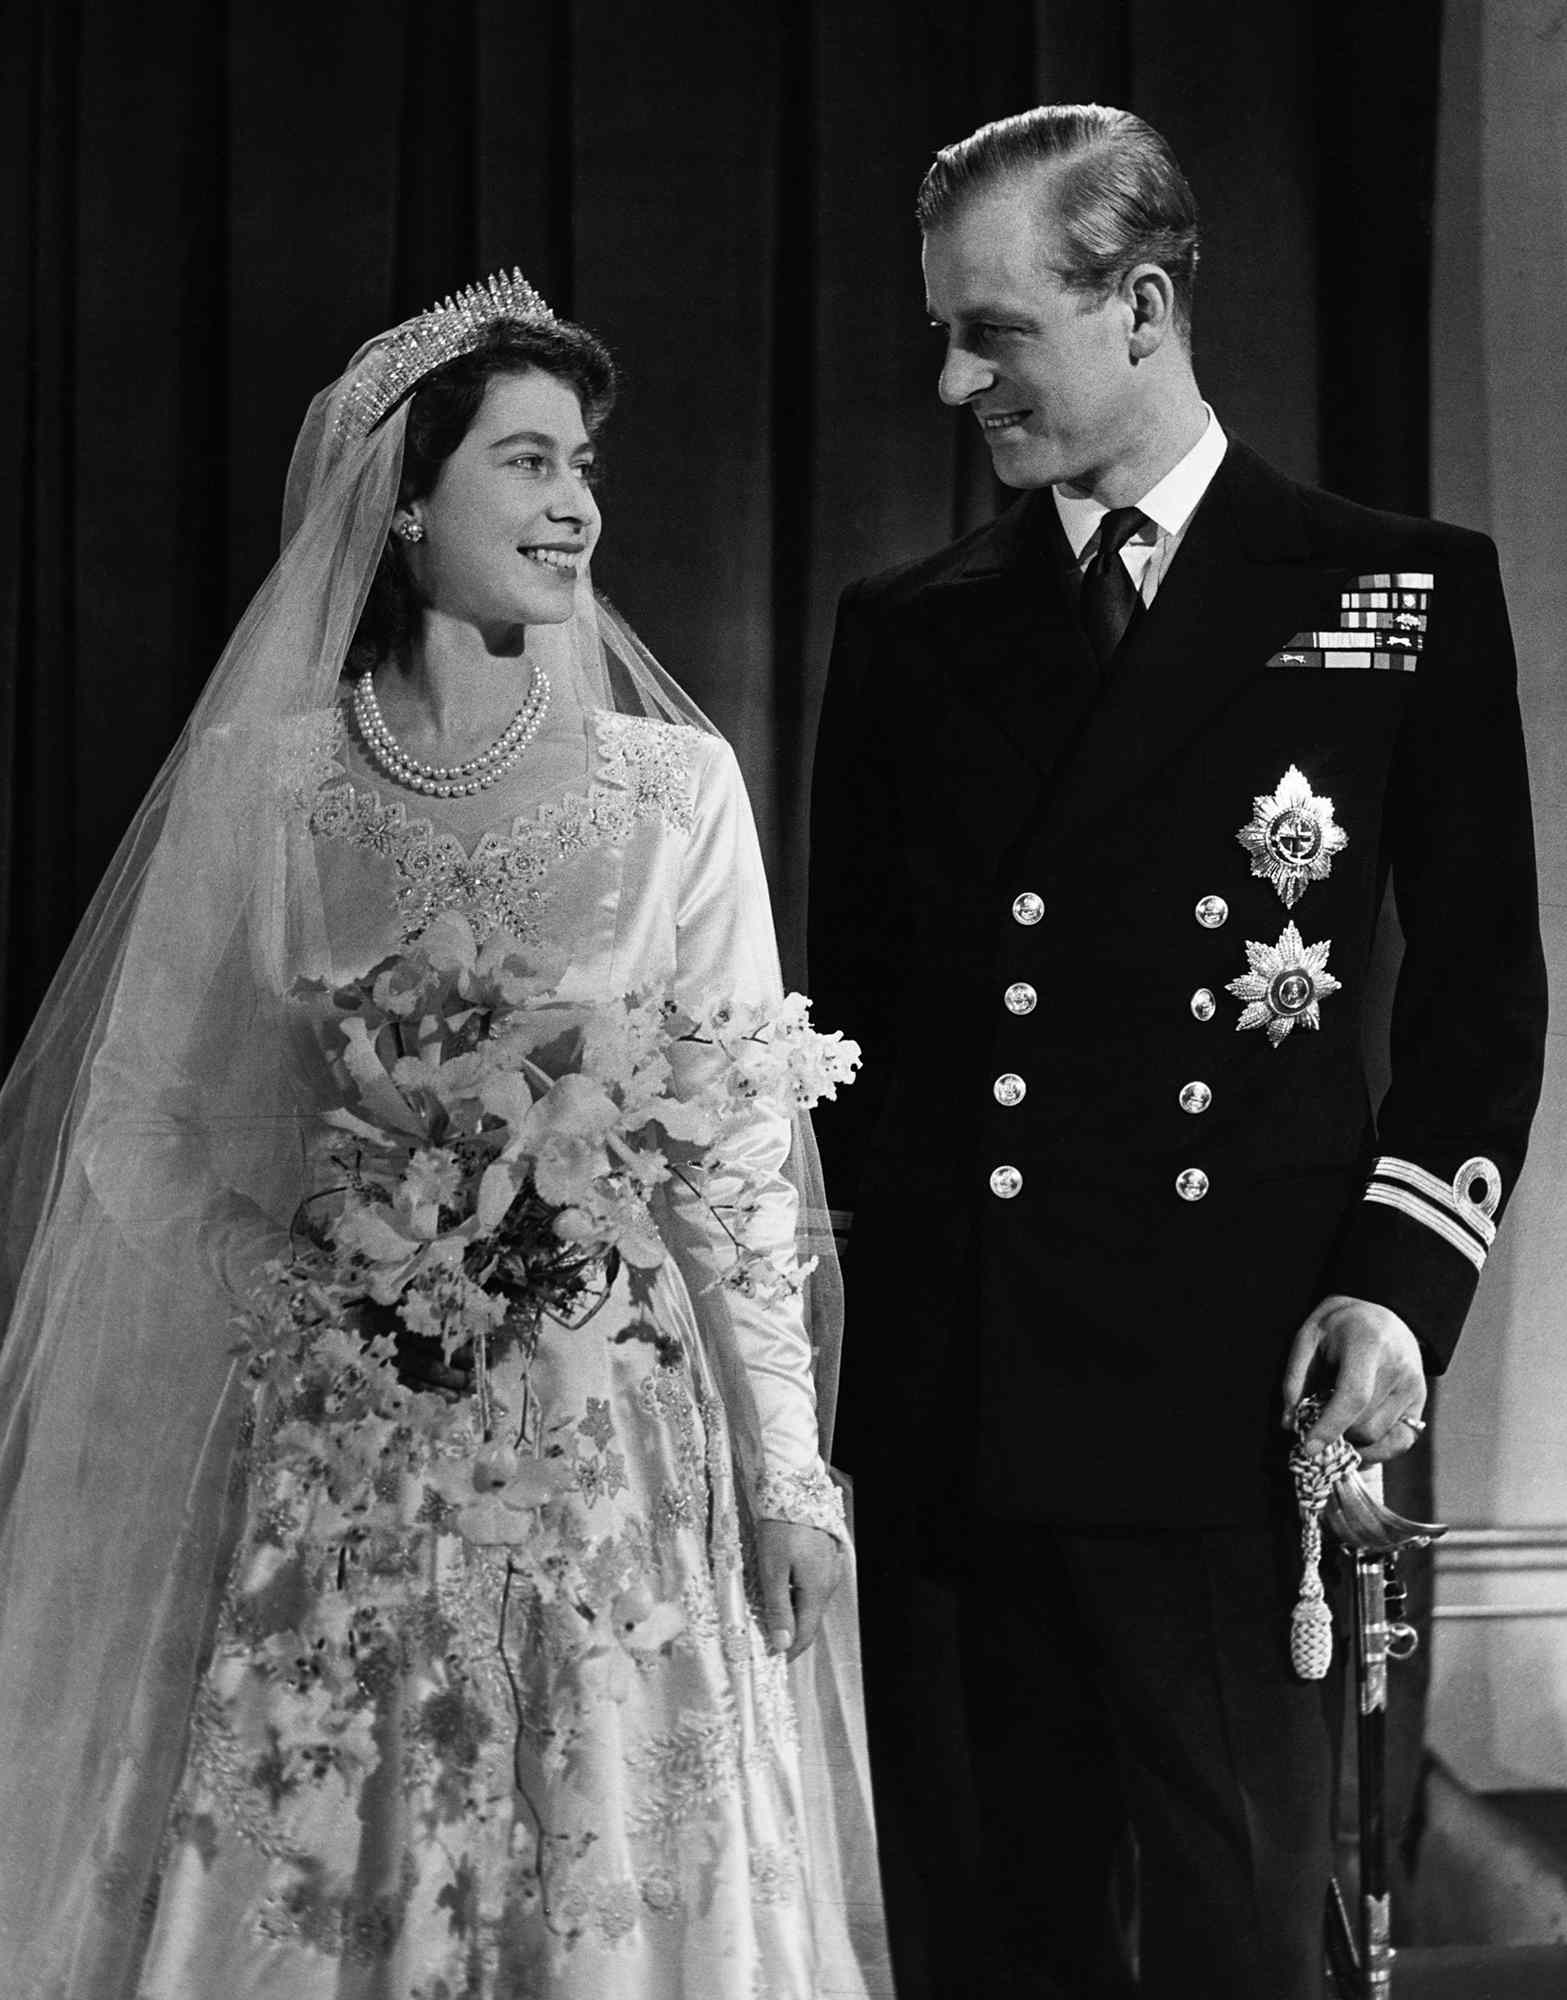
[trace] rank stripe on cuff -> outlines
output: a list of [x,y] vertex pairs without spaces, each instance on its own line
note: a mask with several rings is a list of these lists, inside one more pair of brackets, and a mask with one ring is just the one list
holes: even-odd
[[1467,1258],[1479,1272],[1484,1269],[1487,1250],[1457,1223],[1417,1195],[1400,1187],[1374,1182],[1366,1189],[1365,1200],[1392,1208],[1423,1224]]
[[[1501,1177],[1493,1162],[1477,1157],[1466,1161],[1450,1183],[1418,1164],[1393,1155],[1376,1158],[1364,1199],[1393,1208],[1426,1226],[1463,1254],[1481,1271],[1497,1231],[1493,1216],[1500,1201]],[[1475,1199],[1472,1191],[1477,1184],[1483,1187],[1481,1198]]]
[[[1453,1182],[1445,1182],[1425,1168],[1396,1156],[1380,1156],[1373,1162],[1372,1175],[1376,1180],[1401,1182],[1471,1229],[1487,1250],[1494,1242],[1497,1228],[1490,1212],[1499,1204],[1500,1175],[1489,1161],[1475,1159],[1467,1162]],[[1459,1190],[1478,1174],[1486,1179],[1494,1195],[1487,1208],[1461,1194]]]

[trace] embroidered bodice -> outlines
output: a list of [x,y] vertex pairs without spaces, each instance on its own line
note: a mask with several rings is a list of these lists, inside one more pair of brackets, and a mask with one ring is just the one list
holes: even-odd
[[697,730],[598,710],[589,717],[596,747],[596,768],[583,789],[544,799],[511,817],[509,824],[484,830],[472,846],[428,815],[410,811],[403,798],[385,799],[376,782],[355,782],[347,764],[348,733],[340,709],[320,718],[315,742],[306,744],[300,788],[311,832],[321,839],[345,841],[386,859],[395,871],[402,942],[412,943],[440,910],[455,910],[468,918],[481,944],[500,930],[527,944],[541,941],[549,870],[597,846],[625,844],[642,823],[689,835],[695,815],[695,755],[704,741]]

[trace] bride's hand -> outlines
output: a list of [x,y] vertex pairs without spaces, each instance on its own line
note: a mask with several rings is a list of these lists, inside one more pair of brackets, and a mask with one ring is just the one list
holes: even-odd
[[764,1617],[770,1649],[795,1660],[813,1643],[827,1605],[842,1578],[843,1550],[837,1539],[821,1529],[766,1517],[756,1523],[758,1565]]
[[397,1349],[395,1365],[398,1375],[405,1384],[418,1390],[432,1390],[455,1397],[466,1393],[471,1383],[471,1368],[465,1363],[472,1350],[466,1347],[457,1350],[449,1364],[445,1359],[441,1339],[415,1335],[399,1324],[392,1330]]
[[350,1321],[363,1338],[389,1334],[396,1346],[395,1369],[402,1382],[414,1390],[432,1391],[455,1397],[467,1392],[471,1382],[471,1370],[467,1363],[471,1349],[459,1349],[449,1364],[445,1359],[440,1339],[413,1334],[403,1325],[394,1307],[380,1305],[367,1299],[350,1309]]

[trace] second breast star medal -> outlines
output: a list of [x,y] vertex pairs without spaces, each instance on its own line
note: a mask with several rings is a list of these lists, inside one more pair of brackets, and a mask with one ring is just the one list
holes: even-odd
[[1255,796],[1252,819],[1235,836],[1251,857],[1251,874],[1274,884],[1287,910],[1292,907],[1311,883],[1325,880],[1331,872],[1332,858],[1347,846],[1347,834],[1335,822],[1332,798],[1316,795],[1302,771],[1292,764],[1271,795]]
[[1332,940],[1306,946],[1293,922],[1289,923],[1274,946],[1248,941],[1246,947],[1250,970],[1248,974],[1227,983],[1226,990],[1246,1003],[1236,1027],[1240,1031],[1265,1026],[1271,1046],[1279,1047],[1298,1024],[1315,1030],[1320,1027],[1320,1000],[1340,990],[1341,983],[1325,970]]

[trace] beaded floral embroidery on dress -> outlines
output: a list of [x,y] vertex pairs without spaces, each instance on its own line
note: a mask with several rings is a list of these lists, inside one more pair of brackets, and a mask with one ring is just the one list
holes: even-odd
[[821,1465],[802,1470],[765,1471],[758,1482],[756,1510],[759,1515],[819,1528],[845,1542],[848,1538],[842,1493]]
[[330,711],[331,751],[323,767],[320,736],[291,747],[285,778],[317,838],[342,839],[389,859],[398,877],[397,899],[403,942],[415,943],[438,913],[451,910],[466,916],[481,944],[501,930],[525,944],[539,941],[542,916],[551,894],[545,880],[552,867],[594,847],[624,843],[642,823],[654,823],[687,835],[694,824],[695,782],[692,751],[701,733],[682,726],[601,711],[592,716],[598,768],[585,794],[570,794],[517,817],[508,830],[485,832],[470,854],[456,835],[439,830],[429,818],[410,815],[403,800],[383,801],[376,789],[351,783],[341,756],[347,733],[340,711]]
[[[767,1648],[755,1578],[739,1530],[732,1441],[719,1394],[686,1339],[662,1352],[635,1336],[636,1312],[621,1291],[585,1326],[556,1333],[546,1435],[569,1475],[527,1539],[505,1548],[474,1545],[451,1530],[456,1508],[433,1473],[385,1495],[401,1526],[355,1524],[271,1465],[267,1435],[258,1438],[248,1508],[208,1677],[198,1695],[184,1785],[172,1824],[166,1893],[184,1904],[237,1844],[263,1871],[246,1922],[304,1970],[336,1962],[407,1967],[409,2000],[495,2000],[514,1992],[592,2000],[641,1992],[667,1948],[682,1963],[699,1935],[738,1985],[801,2000],[812,1992],[793,1769],[798,1734],[784,1661]],[[368,1877],[359,1854],[361,1818],[387,1765],[408,1810],[405,1833]],[[352,1633],[357,1683],[346,1726],[323,1730],[320,1640]],[[517,1398],[504,1369],[495,1378],[502,1405]],[[314,1422],[314,1413],[288,1407],[278,1423]]]

